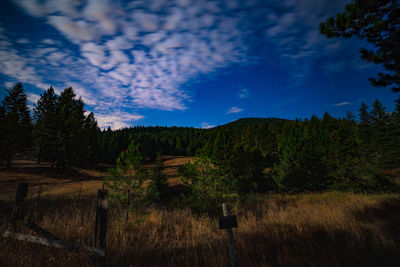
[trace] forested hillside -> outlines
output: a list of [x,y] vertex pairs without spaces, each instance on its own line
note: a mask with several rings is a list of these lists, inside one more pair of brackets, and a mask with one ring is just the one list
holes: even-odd
[[[51,162],[54,167],[65,168],[93,165],[100,163],[114,163],[121,152],[127,149],[130,144],[136,144],[143,160],[150,162],[156,159],[157,154],[194,156],[205,159],[214,168],[218,170],[218,177],[225,182],[225,190],[243,195],[253,192],[264,192],[270,190],[286,190],[291,191],[341,189],[376,191],[383,190],[396,190],[394,182],[382,173],[387,170],[400,167],[400,104],[390,113],[377,99],[370,108],[363,102],[360,108],[359,118],[350,113],[344,118],[334,118],[327,113],[321,118],[300,119],[292,121],[274,118],[250,118],[242,119],[211,129],[205,129],[182,127],[145,127],[139,126],[117,130],[99,129],[93,113],[86,114],[82,99],[77,99],[72,88],[67,88],[59,95],[55,94],[54,89],[50,88],[44,92],[32,110],[33,119],[30,114],[22,84],[18,83],[8,90],[9,94],[2,102],[1,111],[1,155],[6,162],[8,167],[12,167],[12,158],[19,153],[33,150],[38,162]],[[187,166],[180,171],[182,176],[191,176]]]

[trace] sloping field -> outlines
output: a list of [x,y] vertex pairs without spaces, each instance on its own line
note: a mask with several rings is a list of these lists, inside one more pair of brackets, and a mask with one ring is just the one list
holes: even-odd
[[[16,160],[13,164],[13,168],[8,170],[4,166],[0,167],[0,200],[5,201],[9,201],[15,198],[15,190],[19,182],[29,182],[29,193],[28,198],[34,198],[41,189],[41,197],[54,197],[61,196],[69,198],[75,198],[80,196],[95,195],[98,189],[102,187],[103,179],[109,175],[107,171],[112,165],[101,165],[94,169],[87,169],[59,170],[50,168],[50,165],[46,163],[38,164],[33,160]],[[164,156],[164,172],[168,178],[171,186],[174,186],[180,183],[179,179],[176,174],[177,169],[192,158],[188,157]],[[151,163],[145,167],[152,167]]]

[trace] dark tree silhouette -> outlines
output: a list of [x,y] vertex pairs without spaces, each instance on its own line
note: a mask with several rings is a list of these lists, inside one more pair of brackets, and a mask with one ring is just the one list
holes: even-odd
[[11,89],[7,89],[8,94],[2,102],[2,131],[4,137],[1,142],[1,146],[5,153],[6,157],[7,167],[11,168],[12,157],[17,152],[22,152],[28,150],[31,146],[31,134],[32,128],[30,112],[27,106],[27,97],[24,91],[21,83],[16,83]]
[[35,123],[34,131],[33,131],[35,138],[35,142],[37,153],[37,159],[39,163],[43,160],[44,161],[52,162],[52,166],[54,163],[57,151],[57,112],[58,98],[54,91],[54,90],[51,86],[43,93],[37,103],[34,107],[33,112],[33,116]]
[[343,13],[338,13],[335,17],[331,17],[320,24],[319,28],[321,33],[325,35],[329,38],[336,37],[343,37],[348,38],[352,36],[357,36],[373,45],[373,49],[361,48],[361,58],[367,61],[377,64],[383,64],[386,73],[378,73],[378,78],[369,78],[373,86],[392,86],[393,92],[400,92],[400,2],[397,0],[356,0],[346,5]]

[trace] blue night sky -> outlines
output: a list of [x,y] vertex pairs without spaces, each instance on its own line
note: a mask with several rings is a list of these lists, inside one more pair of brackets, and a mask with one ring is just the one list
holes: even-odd
[[362,100],[370,106],[376,97],[390,110],[394,110],[394,100],[398,97],[387,88],[373,88],[367,80],[379,71],[379,67],[360,60],[358,50],[366,44],[357,39],[327,39],[317,31],[320,22],[342,10],[348,0],[261,0],[245,1],[237,0],[217,1],[165,0],[143,1],[19,0],[12,1],[1,0],[0,7],[0,98],[4,97],[8,88],[18,81],[22,82],[27,92],[30,105],[36,102],[40,94],[51,85],[59,92],[70,85],[85,102],[86,110],[93,111],[100,126],[116,128],[139,125],[210,127],[223,124],[244,117],[275,117],[291,119],[310,117],[314,114],[321,117],[325,111],[336,117],[344,117],[348,110],[357,114]]

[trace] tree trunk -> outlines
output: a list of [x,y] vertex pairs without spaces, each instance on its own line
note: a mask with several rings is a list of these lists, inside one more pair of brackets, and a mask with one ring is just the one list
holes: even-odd
[[11,168],[12,154],[13,153],[8,153],[7,157],[7,161],[6,165],[7,164],[6,166],[9,170]]

